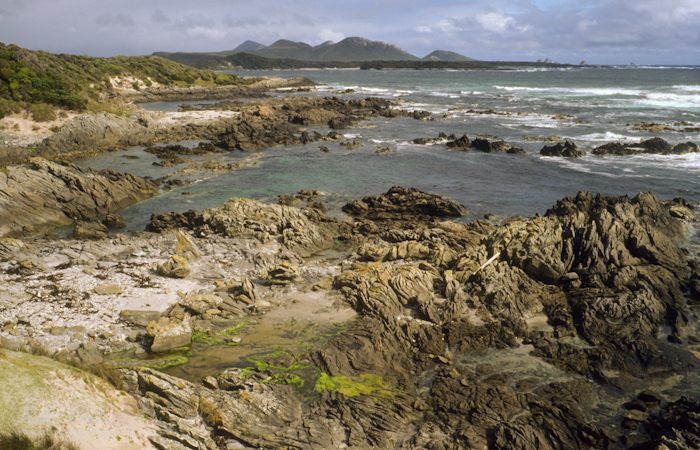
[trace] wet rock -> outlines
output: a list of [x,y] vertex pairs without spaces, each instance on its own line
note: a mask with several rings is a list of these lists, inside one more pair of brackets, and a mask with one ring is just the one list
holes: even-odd
[[683,450],[687,449],[700,448],[700,403],[696,400],[684,397],[667,405],[647,420],[644,424],[644,429],[648,436],[648,440],[633,447],[634,449],[663,448]]
[[463,136],[446,143],[447,147],[452,149],[464,151],[471,149],[472,144],[465,133]]
[[161,318],[157,321],[150,322],[147,327],[147,333],[152,339],[150,350],[155,353],[160,353],[169,351],[184,347],[188,347],[191,343],[192,331],[188,315],[184,320],[181,321],[165,317]]
[[637,146],[643,149],[645,153],[666,154],[670,153],[673,147],[666,141],[658,137],[654,137],[643,141]]
[[674,146],[661,138],[655,137],[642,141],[637,144],[608,143],[594,149],[592,154],[601,155],[616,155],[621,156],[639,154],[660,154],[664,155],[673,154],[682,154],[700,151],[697,145],[691,142],[678,144]]
[[416,138],[412,140],[412,143],[419,145],[424,145],[433,144],[446,141],[449,141],[453,142],[457,140],[457,137],[453,134],[448,136],[445,132],[440,132],[437,138]]
[[346,149],[350,150],[358,148],[362,146],[362,140],[356,138],[354,139],[342,142],[339,143],[339,145],[346,148]]
[[595,155],[615,155],[620,156],[629,155],[637,153],[636,151],[625,145],[621,143],[616,142],[612,143],[606,143],[596,148],[591,152]]
[[671,153],[675,154],[679,154],[694,153],[700,152],[698,145],[692,142],[688,142],[684,143],[680,143],[674,146]]
[[343,129],[351,127],[355,121],[352,117],[343,117],[339,118],[331,119],[328,123],[329,128],[334,129]]
[[117,213],[107,213],[102,223],[110,229],[118,229],[125,228],[127,224],[123,217]]
[[375,152],[377,154],[389,154],[396,153],[396,147],[392,145],[386,145],[382,146],[377,146]]
[[526,152],[521,148],[515,147],[503,141],[489,141],[488,139],[480,138],[475,138],[471,143],[471,148],[484,152],[491,153],[499,153],[520,154]]
[[189,262],[181,256],[177,255],[173,255],[164,263],[157,266],[156,272],[160,275],[172,278],[186,278],[190,274],[191,270]]
[[549,146],[545,146],[540,150],[540,154],[543,156],[566,157],[567,158],[576,158],[584,156],[586,154],[584,150],[578,148],[575,143],[568,141],[558,143],[554,145]]

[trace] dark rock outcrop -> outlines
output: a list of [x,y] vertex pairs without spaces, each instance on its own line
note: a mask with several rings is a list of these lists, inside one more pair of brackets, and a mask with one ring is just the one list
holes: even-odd
[[700,148],[695,144],[691,142],[683,143],[673,146],[669,143],[661,138],[656,137],[644,140],[637,144],[609,143],[599,146],[593,150],[593,154],[598,155],[615,155],[620,156],[640,154],[659,154],[663,155],[692,153],[699,152]]
[[490,153],[498,153],[521,154],[526,152],[521,148],[512,146],[504,141],[490,141],[487,139],[481,138],[477,138],[472,141],[471,147],[475,149],[483,152]]
[[384,194],[373,197],[369,196],[347,204],[343,207],[343,211],[353,216],[367,218],[373,220],[400,220],[421,217],[440,218],[459,217],[465,215],[467,211],[462,205],[434,194],[429,194],[413,188],[407,188],[395,186]]
[[541,156],[576,158],[580,157],[585,156],[586,152],[583,150],[578,148],[576,144],[570,141],[566,141],[564,142],[549,146],[544,146],[540,151]]
[[450,141],[446,144],[448,148],[465,151],[471,148],[472,145],[467,135],[465,134],[461,137],[457,138]]

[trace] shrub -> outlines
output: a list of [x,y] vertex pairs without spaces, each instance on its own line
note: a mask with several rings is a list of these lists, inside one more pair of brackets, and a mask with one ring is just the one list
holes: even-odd
[[21,110],[21,105],[17,102],[11,100],[0,98],[0,119],[8,115],[22,111]]
[[38,122],[47,122],[52,121],[57,119],[56,109],[50,105],[42,103],[37,103],[29,105],[29,111],[33,119]]
[[75,444],[68,442],[58,440],[53,436],[47,434],[37,439],[31,439],[26,435],[19,432],[12,432],[0,435],[0,449],[23,450],[79,450]]

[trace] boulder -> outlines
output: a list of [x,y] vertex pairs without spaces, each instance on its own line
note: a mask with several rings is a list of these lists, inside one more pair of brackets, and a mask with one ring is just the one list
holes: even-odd
[[644,153],[663,154],[667,154],[671,152],[672,146],[668,142],[663,139],[656,137],[641,141],[637,146],[644,150]]
[[687,142],[685,143],[680,143],[674,146],[672,150],[672,154],[678,154],[695,153],[700,152],[700,147],[696,144],[692,142]]
[[147,327],[147,333],[152,339],[150,350],[155,353],[160,353],[169,351],[184,347],[187,347],[191,344],[192,332],[189,316],[185,316],[184,320],[180,321],[166,317],[162,317],[157,321],[150,322]]
[[157,266],[156,272],[163,276],[173,278],[185,278],[190,274],[191,270],[189,262],[181,256],[177,255],[173,255],[164,263]]
[[283,261],[268,268],[263,275],[267,282],[272,285],[286,285],[295,281],[298,277],[297,269],[288,261]]

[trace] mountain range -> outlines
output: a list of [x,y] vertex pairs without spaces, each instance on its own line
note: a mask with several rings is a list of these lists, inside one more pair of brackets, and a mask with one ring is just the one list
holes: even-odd
[[268,46],[257,42],[248,40],[232,50],[218,52],[198,53],[173,53],[159,52],[154,55],[192,64],[211,66],[219,58],[244,53],[266,58],[277,59],[285,59],[301,61],[330,62],[404,61],[474,61],[472,59],[454,52],[442,50],[436,50],[424,58],[420,58],[405,51],[395,45],[379,41],[374,41],[359,37],[348,37],[336,43],[329,41],[313,46],[304,42],[296,42],[289,40],[281,39]]

